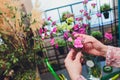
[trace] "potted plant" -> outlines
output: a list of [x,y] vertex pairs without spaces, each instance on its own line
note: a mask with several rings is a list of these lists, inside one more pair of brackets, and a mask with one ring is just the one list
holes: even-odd
[[64,39],[57,39],[56,42],[58,46],[58,50],[60,54],[64,54],[65,52],[64,47],[65,49],[66,43]]
[[109,18],[109,10],[111,9],[109,4],[105,4],[101,6],[100,7],[100,12],[103,13],[103,14],[106,20],[107,19]]
[[101,32],[99,31],[93,31],[92,30],[91,35],[97,39],[97,40],[101,40],[102,38],[103,37]]

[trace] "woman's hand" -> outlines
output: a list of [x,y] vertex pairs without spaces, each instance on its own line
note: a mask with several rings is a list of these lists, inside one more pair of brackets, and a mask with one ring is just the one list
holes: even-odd
[[81,61],[82,57],[81,59],[82,55],[81,52],[76,53],[73,49],[71,49],[66,58],[64,62],[65,62],[65,66],[71,78],[71,80],[77,80],[77,79],[80,75],[82,70]]
[[84,47],[83,45],[83,50],[88,53],[98,56],[102,56],[105,57],[107,50],[107,46],[102,43],[96,39],[94,37],[83,34],[76,34],[75,37],[79,36],[83,38],[83,43]]

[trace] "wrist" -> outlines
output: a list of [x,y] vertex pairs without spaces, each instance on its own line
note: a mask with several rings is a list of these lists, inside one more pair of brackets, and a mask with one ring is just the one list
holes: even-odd
[[71,80],[79,80],[80,75],[71,75]]
[[107,53],[108,46],[104,45],[101,51],[102,55],[101,53],[101,56],[106,57],[106,53]]

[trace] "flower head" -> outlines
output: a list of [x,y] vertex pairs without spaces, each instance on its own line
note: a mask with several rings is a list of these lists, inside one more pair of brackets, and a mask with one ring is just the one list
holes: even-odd
[[90,16],[86,16],[88,20],[91,20],[91,17]]
[[83,3],[83,4],[87,4],[88,2],[88,0],[84,0]]
[[82,21],[83,19],[83,17],[78,17],[80,18],[76,18],[76,21]]
[[74,47],[77,48],[82,48],[83,46],[82,42],[82,38],[81,37],[77,37],[74,41]]
[[97,17],[101,17],[101,13],[96,13]]
[[83,28],[87,28],[89,25],[84,23],[83,25],[82,23],[82,26]]
[[39,34],[42,35],[43,29],[41,27],[39,30]]
[[91,5],[94,9],[96,5],[96,3],[93,3]]
[[79,33],[84,34],[86,34],[86,28],[80,28],[79,31]]
[[84,16],[88,16],[88,12],[86,11],[84,11]]
[[73,28],[75,31],[79,29],[79,24],[75,24],[73,27]]
[[56,21],[53,21],[52,24],[52,26],[56,25]]
[[82,9],[80,10],[81,14],[84,10]]
[[63,37],[64,35],[64,39],[68,39],[68,31],[67,31],[65,33],[64,31]]
[[51,17],[47,17],[49,18],[46,20],[50,21],[51,19]]
[[111,40],[113,39],[113,37],[111,33],[106,32],[104,36],[106,39]]
[[57,27],[54,27],[52,31],[52,32],[56,33],[57,31]]

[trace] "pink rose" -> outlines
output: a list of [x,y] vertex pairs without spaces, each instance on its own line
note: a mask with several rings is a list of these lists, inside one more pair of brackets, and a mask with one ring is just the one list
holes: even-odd
[[81,37],[77,37],[74,41],[74,47],[77,48],[82,48],[83,46],[82,41],[81,43],[82,39]]
[[107,33],[107,31],[104,36],[106,39],[111,40],[113,39],[113,37],[111,33]]

